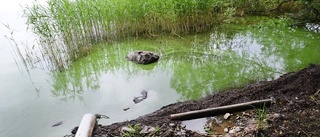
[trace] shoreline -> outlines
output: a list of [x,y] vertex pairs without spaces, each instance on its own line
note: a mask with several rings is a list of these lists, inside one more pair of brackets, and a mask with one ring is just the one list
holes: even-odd
[[[94,137],[113,136],[123,136],[126,131],[122,130],[129,125],[141,125],[141,130],[145,127],[155,127],[159,128],[158,134],[150,133],[145,133],[133,134],[136,136],[177,136],[178,131],[172,129],[172,125],[185,126],[179,121],[170,121],[170,115],[172,114],[221,106],[235,104],[274,97],[276,99],[276,103],[265,109],[267,113],[265,118],[266,124],[263,129],[257,128],[245,134],[243,130],[237,134],[248,135],[281,136],[294,136],[298,135],[319,136],[320,132],[316,130],[320,128],[320,118],[319,113],[320,107],[320,65],[311,64],[307,67],[297,72],[292,72],[285,74],[274,80],[270,81],[262,81],[254,84],[250,84],[242,88],[227,90],[213,94],[196,101],[192,100],[174,103],[163,107],[155,112],[141,116],[133,120],[116,123],[109,125],[100,125],[98,124],[92,134]],[[205,134],[190,130],[184,128],[185,136],[208,136],[209,132]],[[259,111],[249,110],[241,113],[248,113],[253,117],[257,117]],[[211,129],[210,134],[218,136],[221,135],[212,127],[208,127]],[[240,112],[230,115],[241,115]],[[226,132],[225,135],[230,133]]]

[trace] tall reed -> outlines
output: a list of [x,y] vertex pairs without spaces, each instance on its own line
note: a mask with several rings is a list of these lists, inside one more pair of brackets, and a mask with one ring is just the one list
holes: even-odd
[[50,62],[54,68],[63,69],[67,67],[69,62],[76,60],[76,59],[89,53],[94,44],[100,42],[110,42],[120,40],[129,37],[153,37],[159,35],[167,34],[180,35],[192,33],[197,33],[207,31],[215,25],[227,20],[230,22],[230,18],[236,15],[239,11],[244,12],[245,9],[253,10],[262,7],[275,5],[278,1],[274,0],[230,0],[226,1],[222,0],[167,0],[163,1],[157,0],[49,0],[45,6],[36,3],[25,8],[25,16],[28,20],[27,22],[35,33],[39,35],[43,53]]

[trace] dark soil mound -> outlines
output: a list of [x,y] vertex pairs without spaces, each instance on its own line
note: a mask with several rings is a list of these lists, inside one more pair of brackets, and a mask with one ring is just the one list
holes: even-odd
[[[265,81],[249,85],[243,88],[230,90],[211,95],[197,101],[178,102],[164,107],[150,114],[145,115],[133,120],[104,126],[98,125],[92,135],[99,136],[121,136],[121,128],[125,126],[138,124],[155,127],[158,126],[161,130],[160,136],[175,136],[170,129],[169,123],[179,124],[181,121],[170,121],[170,115],[172,114],[201,109],[226,105],[246,102],[274,97],[276,99],[276,103],[267,108],[267,113],[276,113],[281,116],[268,120],[268,127],[259,132],[266,136],[320,136],[320,114],[319,110],[320,100],[320,65],[309,65],[309,67],[295,73],[288,73],[273,81]],[[192,131],[186,130],[186,136],[204,136]]]

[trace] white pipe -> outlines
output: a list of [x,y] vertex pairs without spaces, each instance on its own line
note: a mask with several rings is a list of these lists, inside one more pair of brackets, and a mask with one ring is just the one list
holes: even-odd
[[96,123],[96,116],[93,114],[85,114],[83,117],[79,127],[75,136],[76,137],[90,137],[92,136],[92,132]]

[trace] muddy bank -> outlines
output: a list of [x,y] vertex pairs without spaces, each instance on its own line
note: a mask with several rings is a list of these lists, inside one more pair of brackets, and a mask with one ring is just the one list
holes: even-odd
[[[122,136],[121,128],[126,126],[139,124],[142,126],[158,127],[159,128],[157,136],[182,136],[176,134],[176,131],[172,130],[172,124],[180,125],[182,121],[170,121],[170,115],[172,114],[202,109],[246,102],[274,97],[277,102],[265,109],[268,114],[277,114],[277,117],[266,117],[266,126],[262,129],[258,129],[246,135],[255,136],[263,135],[266,136],[320,136],[320,114],[319,110],[320,102],[320,65],[309,65],[308,67],[297,72],[288,73],[273,81],[264,81],[246,86],[240,89],[233,89],[210,95],[197,101],[190,101],[174,103],[164,107],[152,113],[140,117],[134,120],[108,125],[98,125],[92,134],[96,137],[115,136]],[[184,136],[206,136],[206,134],[202,134],[185,129]],[[210,136],[214,135],[221,136],[223,134],[218,134],[212,131]],[[252,117],[257,112],[248,111]],[[150,136],[154,136],[156,134],[149,134]],[[146,133],[144,136],[148,136]]]

